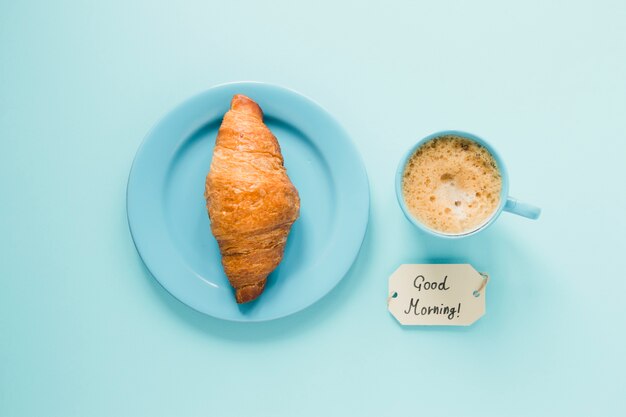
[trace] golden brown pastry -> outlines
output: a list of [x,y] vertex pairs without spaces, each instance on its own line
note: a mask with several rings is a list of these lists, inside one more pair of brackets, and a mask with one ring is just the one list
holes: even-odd
[[219,245],[224,271],[235,290],[236,302],[243,303],[254,300],[262,293],[268,276],[278,265],[282,259],[288,234],[299,214],[300,202],[298,192],[287,175],[280,148],[276,138],[263,122],[263,114],[259,106],[251,99],[243,95],[235,95],[219,129],[210,170],[206,178],[205,195],[212,231]]

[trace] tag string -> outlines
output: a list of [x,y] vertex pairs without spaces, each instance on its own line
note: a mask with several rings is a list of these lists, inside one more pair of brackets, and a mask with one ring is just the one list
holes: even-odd
[[482,291],[483,291],[487,284],[489,280],[489,275],[485,273],[479,272],[479,273],[483,278],[483,280],[479,288],[474,291],[473,294],[476,297],[478,297]]

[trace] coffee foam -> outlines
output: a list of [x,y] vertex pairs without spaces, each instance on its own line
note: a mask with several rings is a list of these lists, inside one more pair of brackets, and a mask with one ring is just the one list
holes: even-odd
[[405,202],[411,214],[427,227],[446,234],[461,234],[470,232],[480,227],[489,220],[500,204],[500,194],[502,186],[502,178],[494,158],[487,149],[475,142],[458,136],[447,135],[433,139],[420,146],[407,162],[403,175],[402,188]]

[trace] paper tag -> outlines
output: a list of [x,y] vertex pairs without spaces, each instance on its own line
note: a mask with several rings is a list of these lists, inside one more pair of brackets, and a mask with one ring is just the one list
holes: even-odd
[[403,325],[449,325],[466,326],[472,324],[485,314],[487,275],[479,273],[470,264],[403,264],[389,277],[389,289],[388,308],[392,315]]

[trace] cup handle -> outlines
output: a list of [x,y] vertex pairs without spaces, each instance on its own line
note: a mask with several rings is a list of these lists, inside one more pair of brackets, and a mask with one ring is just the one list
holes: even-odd
[[524,217],[535,220],[538,219],[541,213],[541,208],[537,207],[533,205],[522,202],[512,197],[508,197],[503,210]]

